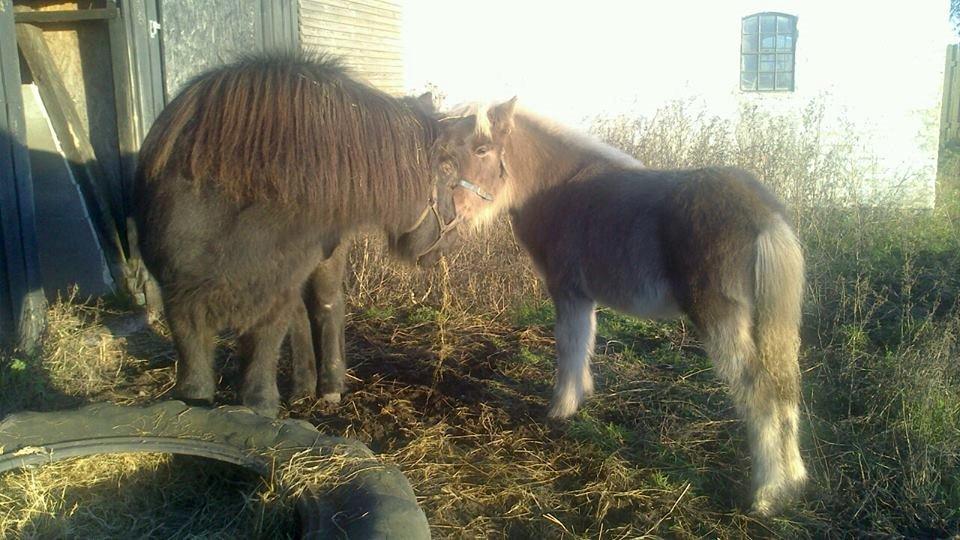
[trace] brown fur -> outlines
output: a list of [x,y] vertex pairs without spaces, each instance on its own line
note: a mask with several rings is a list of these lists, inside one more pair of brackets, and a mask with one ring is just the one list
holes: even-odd
[[268,201],[322,210],[326,215],[340,217],[366,211],[373,199],[381,201],[380,211],[391,209],[388,203],[409,197],[426,198],[424,178],[430,174],[427,152],[432,142],[430,119],[412,114],[416,109],[349,77],[337,61],[326,57],[268,56],[247,59],[196,77],[172,103],[150,134],[157,144],[145,144],[146,179],[175,174],[198,184],[214,185],[234,202]]
[[457,173],[435,174],[430,158],[437,133],[437,122],[413,100],[396,100],[349,77],[334,60],[290,55],[252,58],[215,69],[194,79],[162,112],[143,143],[136,180],[134,214],[143,261],[160,284],[164,306],[179,353],[176,396],[193,401],[210,402],[216,389],[213,355],[217,333],[230,328],[240,334],[241,349],[248,360],[241,395],[244,403],[261,413],[275,416],[279,406],[276,378],[277,350],[294,318],[295,371],[307,380],[294,384],[297,395],[313,395],[316,385],[316,367],[304,363],[310,352],[304,300],[312,312],[314,340],[322,340],[322,392],[337,395],[343,388],[342,336],[343,308],[340,286],[343,270],[341,242],[362,225],[376,228],[388,235],[392,252],[412,261],[452,242],[456,234],[444,234],[444,226],[455,220],[452,186]]

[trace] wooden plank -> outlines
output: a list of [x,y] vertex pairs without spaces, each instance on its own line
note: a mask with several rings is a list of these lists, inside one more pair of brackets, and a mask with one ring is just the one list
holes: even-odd
[[346,0],[351,3],[379,9],[400,11],[400,5],[398,2],[387,0]]
[[386,24],[373,22],[362,17],[347,17],[340,15],[333,15],[313,13],[303,13],[302,18],[311,26],[322,28],[327,28],[332,24],[342,27],[363,28],[369,30],[374,30],[391,34],[400,34],[401,25],[397,24]]
[[375,21],[359,16],[347,15],[304,9],[301,12],[301,17],[312,21],[316,21],[320,24],[325,25],[333,23],[338,24],[351,25],[356,27],[373,29],[390,32],[394,32],[399,31],[402,25],[398,22]]
[[384,38],[397,38],[401,35],[399,29],[389,30],[385,30],[362,25],[333,21],[311,21],[306,17],[302,17],[301,33],[307,25],[319,29],[327,29],[342,32]]
[[941,123],[938,153],[937,176],[935,186],[935,207],[946,209],[954,219],[960,219],[960,46],[952,44],[947,46],[941,112]]
[[306,7],[308,10],[317,5],[323,5],[346,9],[351,9],[361,13],[373,15],[393,20],[400,20],[400,9],[388,9],[380,7],[374,7],[350,0],[302,0],[301,5]]
[[[119,141],[121,153],[121,170],[125,187],[124,193],[128,206],[132,198],[136,156],[142,140],[164,104],[159,54],[160,50],[158,34],[150,35],[151,21],[156,20],[156,0],[107,0],[113,5],[120,4],[122,16],[109,22]],[[125,222],[125,235],[128,252],[125,281],[119,282],[139,305],[145,305],[149,317],[154,321],[162,310],[158,286],[144,266],[140,256],[136,226],[131,216]]]
[[368,45],[372,48],[388,51],[398,51],[402,49],[402,44],[399,35],[395,37],[383,37],[371,36],[354,32],[346,32],[334,30],[317,26],[312,26],[308,27],[303,27],[301,34],[305,37],[314,38],[320,38],[331,40],[348,41]]
[[[125,208],[132,208],[134,179],[137,153],[143,136],[140,132],[142,121],[141,107],[137,103],[137,81],[136,70],[131,64],[130,53],[133,48],[133,36],[127,34],[124,21],[118,18],[108,21],[112,70],[114,81],[114,94],[120,155],[120,169],[123,204]],[[148,277],[140,259],[134,220],[131,215],[125,220],[123,233],[127,247],[127,263],[129,267],[126,281],[117,283],[119,287],[133,298],[138,305],[147,304],[143,292]]]
[[325,2],[317,7],[305,6],[302,11],[308,14],[316,16],[319,15],[325,18],[334,19],[340,18],[361,20],[371,24],[375,24],[390,27],[399,27],[401,22],[398,16],[389,17],[371,13],[354,7],[346,7],[334,5],[330,3]]
[[14,12],[11,0],[0,0],[0,175],[3,179],[0,185],[0,267],[0,332],[5,346],[12,346],[29,354],[38,347],[45,325],[46,303],[41,280],[34,214],[33,187],[27,143],[15,30]]
[[329,10],[320,8],[304,8],[300,10],[301,17],[305,17],[312,20],[324,22],[330,21],[345,20],[363,23],[369,26],[381,26],[389,28],[397,28],[402,26],[402,21],[383,19],[373,21],[365,14],[353,12],[339,13],[331,13]]
[[350,68],[361,69],[367,72],[380,71],[385,73],[398,74],[403,74],[403,66],[400,64],[395,64],[389,65],[366,59],[361,56],[349,57],[351,56],[343,56],[345,63]]
[[399,44],[401,41],[401,33],[400,29],[390,29],[376,28],[363,25],[362,22],[358,23],[347,21],[324,20],[304,18],[301,23],[300,30],[302,34],[309,34],[316,35],[326,33],[339,33],[354,36],[364,37],[372,39],[390,40],[394,40]]
[[140,140],[136,133],[139,111],[135,104],[133,90],[134,79],[127,53],[129,45],[122,21],[118,19],[111,19],[108,24],[111,56],[111,70],[113,75],[115,107],[117,120],[118,146],[120,153],[120,167],[123,204],[126,209],[131,206],[132,187],[135,168],[135,157],[139,147]]
[[311,44],[322,46],[325,52],[346,57],[362,57],[387,63],[402,64],[402,55],[398,52],[384,52],[373,50],[360,46],[342,45],[337,43],[325,41],[318,41]]
[[362,71],[358,70],[360,76],[369,80],[374,79],[384,81],[388,81],[392,84],[397,85],[403,84],[400,78],[401,73],[386,72],[381,70],[366,70]]
[[947,46],[944,76],[944,83],[941,113],[941,128],[940,132],[941,144],[949,144],[956,141],[958,137],[958,128],[960,128],[960,64],[960,49],[957,44]]
[[386,90],[389,89],[390,91],[398,94],[403,92],[403,87],[396,80],[391,78],[375,77],[364,77],[364,80],[376,87],[382,90]]
[[356,48],[373,52],[393,54],[398,56],[402,56],[402,46],[398,43],[395,44],[379,40],[381,38],[364,39],[363,36],[353,35],[347,35],[340,33],[333,33],[321,30],[316,32],[304,32],[303,37],[308,44],[322,44],[326,46],[338,46]]
[[15,13],[15,22],[19,24],[23,23],[30,24],[68,23],[84,21],[109,20],[118,18],[119,13],[116,7],[108,7],[106,8],[101,8],[70,10],[46,11],[23,11]]
[[16,27],[17,42],[36,83],[55,132],[68,159],[79,166],[78,182],[91,209],[101,235],[103,248],[115,283],[125,283],[125,258],[115,217],[121,209],[113,209],[110,197],[104,186],[108,184],[96,158],[92,145],[83,128],[82,121],[52,60],[53,56],[43,37],[43,32],[39,27],[28,24],[21,24]]
[[400,22],[400,10],[396,9],[388,9],[373,7],[348,0],[324,0],[321,2],[303,2],[302,5],[306,11],[325,11],[331,9],[367,17],[375,17],[383,20]]
[[[355,6],[359,9],[370,10],[376,12],[381,12],[400,13],[401,9],[398,3],[394,2],[388,2],[377,0],[333,0],[330,3],[347,7],[351,7]],[[301,9],[305,8],[310,9],[316,9],[317,4],[325,4],[330,0],[301,0],[300,5]]]
[[955,45],[951,51],[951,58],[949,64],[948,76],[945,81],[949,84],[949,94],[945,98],[948,115],[946,119],[946,124],[947,130],[946,137],[948,144],[953,144],[960,143],[960,64],[960,59]]
[[347,65],[365,66],[369,69],[375,67],[381,67],[386,70],[391,71],[402,71],[403,67],[402,62],[393,62],[380,59],[366,57],[361,53],[357,53],[352,55],[341,54],[339,55]]

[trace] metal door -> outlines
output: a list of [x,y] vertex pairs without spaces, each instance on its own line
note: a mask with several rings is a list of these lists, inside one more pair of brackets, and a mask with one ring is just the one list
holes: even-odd
[[158,0],[165,98],[169,102],[190,78],[209,68],[229,62],[247,53],[266,50],[293,49],[297,42],[295,0]]

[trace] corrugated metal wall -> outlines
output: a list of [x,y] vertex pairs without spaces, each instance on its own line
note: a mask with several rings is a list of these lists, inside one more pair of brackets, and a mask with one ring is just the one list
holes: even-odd
[[387,0],[300,0],[300,43],[305,50],[322,50],[342,57],[353,72],[384,91],[398,95],[404,92],[401,34],[401,15],[399,2]]

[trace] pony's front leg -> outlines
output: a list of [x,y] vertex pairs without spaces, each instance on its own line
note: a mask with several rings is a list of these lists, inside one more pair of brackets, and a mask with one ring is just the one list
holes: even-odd
[[168,305],[166,312],[174,342],[178,353],[176,383],[173,393],[174,397],[192,405],[205,404],[212,404],[215,396],[216,386],[216,377],[214,361],[215,341],[215,329],[195,315],[196,311],[192,305]]
[[566,418],[574,414],[584,399],[593,393],[594,388],[590,367],[590,358],[593,352],[595,340],[595,302],[581,297],[574,298],[555,295],[554,300],[556,315],[555,335],[558,360],[557,378],[554,394],[548,415],[553,418]]

